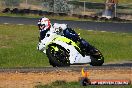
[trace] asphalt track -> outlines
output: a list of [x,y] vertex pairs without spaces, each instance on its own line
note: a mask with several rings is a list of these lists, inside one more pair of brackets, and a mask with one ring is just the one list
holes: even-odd
[[116,70],[120,71],[124,71],[128,70],[128,71],[132,72],[132,61],[126,61],[128,62],[117,63],[109,64],[105,64],[102,66],[93,66],[79,65],[73,65],[69,67],[36,67],[32,68],[34,67],[30,68],[32,67],[17,68],[0,68],[0,74],[1,72],[14,73],[18,72],[23,73],[30,73],[30,72],[34,73],[45,72],[60,71],[75,71],[80,72],[82,68],[86,67],[84,68],[87,70],[92,70],[103,71],[110,70],[108,71],[112,70],[113,72],[113,70],[118,71]]
[[128,70],[128,71],[132,72],[132,67],[130,66],[100,66],[92,67],[78,66],[72,66],[70,67],[45,67],[31,68],[10,68],[6,69],[8,68],[4,69],[0,69],[0,74],[1,72],[4,73],[2,72],[11,73],[17,73],[15,72],[24,73],[36,73],[45,72],[60,71],[73,71],[80,72],[82,68],[85,68],[85,70],[90,70],[103,71],[110,70],[108,71],[112,70],[112,71],[116,70],[120,71],[124,71]]
[[[87,30],[94,30],[103,31],[118,32],[130,33],[131,32],[132,34],[132,23],[120,23],[104,22],[98,22],[82,21],[74,21],[58,20],[51,20],[51,23],[64,23],[68,24],[71,28],[79,28]],[[24,25],[22,24],[27,25],[37,25],[38,18],[30,18],[14,17],[5,17],[7,16],[3,17],[4,16],[0,17],[0,23],[3,24],[3,23],[5,24],[9,23],[10,24],[15,24]]]
[[[64,23],[68,24],[71,28],[79,28],[87,30],[95,30],[102,31],[119,32],[123,32],[128,33],[132,32],[132,23],[119,23],[105,22],[107,23],[103,22],[97,22],[81,21],[73,21],[57,20],[51,20],[52,23]],[[71,66],[71,67],[55,68],[51,67],[35,68],[14,68],[8,69],[8,68],[6,69],[0,68],[0,72],[25,72],[23,73],[28,72],[41,72],[58,71],[64,70],[71,71],[80,71],[81,68],[85,66]],[[13,17],[0,17],[0,24],[10,24],[27,25],[37,25],[37,23],[38,19],[36,18],[29,18]],[[132,71],[132,63],[130,60],[130,62],[118,64],[106,64],[102,66],[98,67],[88,67],[89,70],[117,70],[122,69]]]

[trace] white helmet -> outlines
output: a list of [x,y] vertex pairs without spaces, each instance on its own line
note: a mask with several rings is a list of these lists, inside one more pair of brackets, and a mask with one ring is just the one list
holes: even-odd
[[40,19],[39,18],[38,24],[39,28],[41,26],[46,26],[43,28],[49,29],[51,26],[50,20],[48,18],[44,17]]

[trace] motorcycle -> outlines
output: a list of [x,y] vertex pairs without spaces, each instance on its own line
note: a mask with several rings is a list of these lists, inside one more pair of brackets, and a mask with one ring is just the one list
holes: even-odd
[[57,35],[57,33],[50,32],[50,31],[46,33],[46,35],[44,39],[39,42],[38,46],[38,50],[40,50],[44,53],[46,54],[49,59],[49,63],[54,67],[59,67],[68,66],[76,64],[89,64],[93,66],[101,66],[104,62],[104,58],[102,54],[98,49],[91,45],[77,34],[75,31],[70,28],[67,28],[67,29],[63,31],[63,35]]

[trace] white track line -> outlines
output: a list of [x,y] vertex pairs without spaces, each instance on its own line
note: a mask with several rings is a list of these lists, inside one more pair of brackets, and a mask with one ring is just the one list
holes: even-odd
[[107,32],[105,31],[100,31],[103,32]]
[[5,24],[11,24],[9,23],[2,23]]
[[89,31],[94,31],[92,30],[86,30]]
[[115,33],[117,32],[113,32],[111,33]]
[[128,33],[124,33],[122,34],[126,34]]
[[25,25],[23,24],[16,24],[19,25]]

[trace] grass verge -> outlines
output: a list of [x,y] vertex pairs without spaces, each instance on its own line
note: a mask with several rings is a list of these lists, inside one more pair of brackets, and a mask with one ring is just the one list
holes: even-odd
[[124,20],[122,19],[121,21],[113,19],[108,20],[97,18],[99,19],[97,19],[93,17],[94,18],[91,17],[87,18],[81,17],[81,18],[73,16],[66,16],[52,15],[42,15],[42,16],[35,14],[17,14],[5,13],[1,13],[0,11],[0,16],[3,17],[1,16],[8,17],[16,17],[29,18],[39,18],[46,17],[50,19],[51,20],[63,20],[76,21],[84,21],[97,22],[106,22],[119,23],[128,23],[132,22],[129,18],[129,21],[128,19]]
[[[4,25],[0,24],[0,68],[4,68],[21,67],[40,67],[49,66],[48,57],[47,59],[46,55],[38,51],[37,52],[36,45],[37,47],[39,33],[37,27],[32,25],[10,25],[12,24]],[[116,62],[120,61],[131,60],[132,58],[131,51],[132,53],[132,33],[117,33],[105,32],[105,33],[97,31],[91,31],[75,29],[78,33],[81,33],[81,37],[85,39],[91,44],[98,48],[103,54],[105,58],[105,62]]]
[[59,20],[67,20],[80,21],[91,21],[91,19],[82,19],[77,17],[69,16],[61,16],[53,15],[55,16],[51,15],[43,15],[43,16],[32,14],[18,14],[4,13],[0,13],[0,16],[4,16],[13,17],[17,17],[30,18],[40,18],[45,16],[50,19]]

